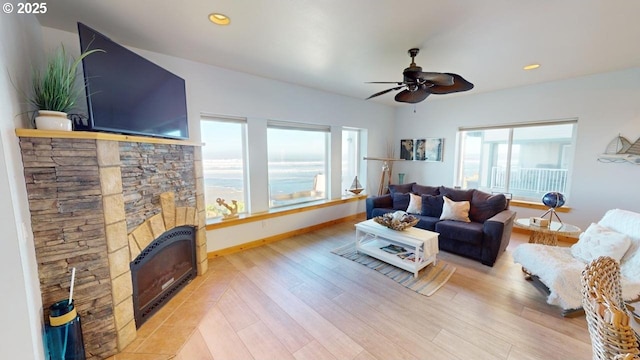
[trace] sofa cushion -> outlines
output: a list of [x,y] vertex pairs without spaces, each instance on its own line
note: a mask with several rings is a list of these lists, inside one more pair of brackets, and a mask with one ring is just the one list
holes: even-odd
[[476,245],[482,244],[483,236],[483,225],[479,223],[467,222],[469,223],[446,220],[445,221],[441,221],[435,224],[435,231],[441,234],[439,236],[459,241]]
[[441,216],[443,207],[444,200],[442,195],[435,195],[437,196],[429,195],[422,195],[422,208],[421,215],[426,216],[439,218]]
[[407,213],[414,214],[421,214],[422,204],[422,197],[418,195],[411,193],[409,193],[410,199],[409,204],[406,210]]
[[412,190],[413,185],[417,183],[413,182],[412,183],[404,184],[389,184],[388,186],[389,190],[392,194],[397,193],[402,193],[402,194],[411,192]]
[[422,229],[431,231],[435,231],[435,225],[440,221],[439,217],[435,217],[418,215],[419,216],[416,216],[419,220],[415,227]]
[[571,253],[575,258],[587,263],[601,256],[608,256],[619,262],[627,251],[631,243],[631,239],[624,234],[612,230],[594,223],[592,223],[584,233],[580,234],[579,241],[571,246]]
[[443,198],[444,202],[441,216],[440,217],[441,220],[451,220],[465,222],[470,222],[469,216],[470,202],[468,201],[461,201],[457,202],[452,200],[445,196]]
[[471,201],[473,195],[474,189],[464,190],[460,189],[456,189],[443,186],[439,186],[439,194],[446,196],[454,201]]
[[482,223],[507,208],[507,198],[502,194],[490,194],[477,190],[473,192],[469,214],[471,221]]
[[395,211],[395,210],[388,208],[373,208],[371,214],[372,218],[374,217],[381,216],[387,213],[391,213]]
[[396,210],[401,210],[406,211],[408,207],[410,199],[410,197],[409,193],[404,193],[394,192],[396,193],[392,193],[393,201],[393,209]]
[[415,183],[412,187],[412,192],[419,195],[439,195],[439,188],[437,187],[428,186],[416,184]]

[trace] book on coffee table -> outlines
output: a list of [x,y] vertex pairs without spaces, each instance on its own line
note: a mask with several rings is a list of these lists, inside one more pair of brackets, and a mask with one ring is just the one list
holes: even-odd
[[396,254],[403,253],[407,251],[406,249],[400,246],[392,244],[389,244],[389,245],[379,248],[384,251],[392,254]]

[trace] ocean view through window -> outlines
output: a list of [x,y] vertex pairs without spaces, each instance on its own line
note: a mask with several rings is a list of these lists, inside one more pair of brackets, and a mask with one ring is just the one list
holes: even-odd
[[243,121],[232,119],[202,117],[201,128],[202,139],[205,144],[202,149],[203,155],[203,170],[205,189],[206,219],[221,217],[230,211],[216,202],[217,198],[223,199],[231,206],[234,199],[238,206],[238,214],[247,211],[246,200],[245,159],[246,125]]
[[270,123],[267,129],[268,159],[269,208],[307,202],[327,198],[327,178],[328,127],[321,127],[286,125]]

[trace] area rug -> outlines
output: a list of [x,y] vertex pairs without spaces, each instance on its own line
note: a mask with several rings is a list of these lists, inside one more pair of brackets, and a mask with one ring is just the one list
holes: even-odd
[[366,266],[383,274],[400,284],[416,292],[426,296],[431,296],[446,283],[456,270],[455,267],[441,260],[437,260],[436,265],[430,264],[420,271],[417,278],[414,278],[414,274],[367,255],[356,251],[355,243],[350,243],[330,251],[333,253]]

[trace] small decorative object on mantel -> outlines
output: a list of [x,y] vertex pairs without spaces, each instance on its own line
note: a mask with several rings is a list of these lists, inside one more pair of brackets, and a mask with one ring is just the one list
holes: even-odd
[[356,195],[360,194],[364,189],[360,183],[359,182],[357,176],[355,176],[350,188],[347,190],[355,195]]
[[232,218],[236,218],[239,216],[238,213],[238,205],[236,200],[232,200],[232,206],[228,205],[225,201],[224,199],[218,198],[217,197],[216,202],[217,204],[226,208],[230,212],[227,214],[223,214],[223,220],[232,219]]
[[397,211],[393,213],[387,213],[381,216],[375,217],[373,219],[376,223],[380,224],[389,228],[393,230],[402,231],[409,228],[414,226],[418,223],[419,219],[402,211]]
[[640,165],[640,137],[636,142],[632,144],[625,138],[619,135],[608,144],[604,154],[598,156],[598,162],[615,163],[622,163],[627,162],[633,164]]

